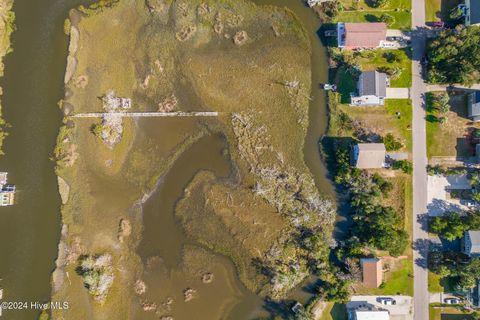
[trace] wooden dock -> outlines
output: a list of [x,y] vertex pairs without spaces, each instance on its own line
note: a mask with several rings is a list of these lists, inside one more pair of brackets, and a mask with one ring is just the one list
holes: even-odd
[[76,118],[101,118],[115,116],[125,118],[155,117],[216,117],[221,114],[218,112],[100,112],[96,113],[81,113],[72,115],[71,117]]

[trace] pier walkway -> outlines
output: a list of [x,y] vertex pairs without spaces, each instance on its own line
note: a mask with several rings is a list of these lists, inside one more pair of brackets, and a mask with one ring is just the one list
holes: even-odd
[[101,118],[114,116],[121,117],[131,118],[146,117],[216,117],[221,114],[218,112],[99,112],[97,113],[81,113],[72,115],[71,117],[76,118]]

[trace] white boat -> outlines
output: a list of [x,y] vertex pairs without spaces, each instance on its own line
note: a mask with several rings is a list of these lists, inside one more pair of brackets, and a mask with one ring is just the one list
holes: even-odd
[[331,91],[329,90],[333,91],[336,91],[337,88],[335,84],[323,84],[322,86],[324,90]]

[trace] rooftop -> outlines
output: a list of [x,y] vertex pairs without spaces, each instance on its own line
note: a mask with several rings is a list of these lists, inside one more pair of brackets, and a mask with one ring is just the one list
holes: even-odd
[[480,231],[476,230],[471,230],[466,232],[469,236],[471,243],[471,250],[469,250],[473,253],[480,253]]
[[469,3],[469,10],[470,20],[470,24],[476,24],[480,23],[480,0],[468,0],[464,2],[467,4]]
[[375,23],[345,23],[345,47],[356,48],[354,47],[363,48],[367,47],[374,48],[380,46],[380,42],[386,40],[387,28],[386,24],[381,22]]
[[385,145],[382,143],[358,143],[354,148],[354,165],[358,168],[365,169],[378,168],[382,168],[385,162],[386,152]]
[[468,95],[468,117],[475,121],[476,121],[480,120],[480,91],[476,91]]
[[387,77],[386,73],[381,73],[375,70],[376,71],[367,71],[363,72],[360,76],[359,83],[359,92],[360,96],[364,96],[371,95],[379,97],[386,97]]
[[375,258],[362,258],[361,262],[363,277],[363,283],[366,287],[371,288],[376,288],[380,286],[383,281],[383,271],[382,260]]
[[371,310],[373,311],[365,310],[356,310],[355,313],[355,320],[390,320],[390,316],[388,311],[382,310]]

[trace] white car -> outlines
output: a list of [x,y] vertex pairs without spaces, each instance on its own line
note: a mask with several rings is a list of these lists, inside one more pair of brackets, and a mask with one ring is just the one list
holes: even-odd
[[456,298],[445,298],[444,301],[445,304],[460,304],[460,299]]
[[384,305],[396,305],[396,303],[395,299],[388,297],[383,297],[378,299],[378,302]]

